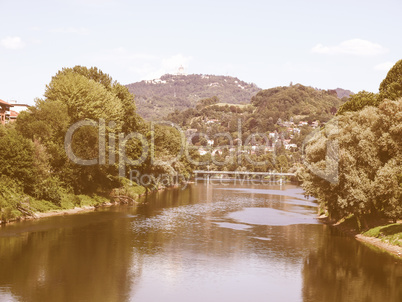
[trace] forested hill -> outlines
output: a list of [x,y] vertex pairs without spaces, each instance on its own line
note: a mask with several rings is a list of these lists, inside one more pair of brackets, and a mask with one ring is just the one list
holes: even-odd
[[337,90],[321,90],[299,84],[284,87],[277,87],[260,91],[251,100],[251,104],[257,109],[256,114],[259,118],[272,119],[274,123],[279,119],[286,120],[292,118],[300,120],[314,120],[327,121],[335,114],[337,110],[348,98],[340,99],[337,95]]
[[[346,100],[338,98],[336,90],[321,90],[297,84],[285,87],[278,87],[259,91],[255,96],[251,98],[251,102],[245,105],[235,104],[225,104],[215,97],[200,100],[194,108],[170,113],[165,119],[175,123],[183,129],[194,146],[200,147],[199,156],[208,156],[209,152],[221,152],[220,156],[224,159],[231,154],[241,161],[235,160],[228,164],[207,167],[213,170],[225,169],[232,171],[239,169],[246,169],[250,171],[266,171],[270,170],[287,171],[302,159],[302,145],[307,135],[314,129],[321,127],[335,115],[339,107]],[[258,166],[242,161],[239,155],[245,153],[258,159],[268,160],[269,164]],[[240,152],[233,149],[234,141],[239,139],[244,147]],[[236,156],[233,152],[237,152]]]
[[290,86],[273,88],[259,91],[256,95],[251,98],[251,102],[246,105],[237,105],[225,104],[215,97],[201,100],[197,103],[196,107],[182,111],[176,110],[165,118],[187,129],[196,129],[201,132],[207,133],[212,124],[216,128],[214,133],[223,132],[233,133],[237,131],[238,118],[242,120],[243,134],[259,133],[263,133],[275,131],[280,132],[289,125],[299,125],[300,121],[304,125],[308,125],[324,123],[333,118],[339,108],[347,98],[339,99],[335,90],[321,90],[299,84]]
[[255,84],[243,82],[237,78],[228,76],[204,75],[197,74],[185,75],[174,75],[166,74],[159,79],[139,82],[126,85],[129,91],[135,95],[135,99],[137,106],[137,112],[144,118],[150,120],[157,120],[177,110],[182,111],[189,108],[194,108],[197,102],[202,99],[217,96],[221,102],[233,104],[249,103],[251,98],[260,90]]

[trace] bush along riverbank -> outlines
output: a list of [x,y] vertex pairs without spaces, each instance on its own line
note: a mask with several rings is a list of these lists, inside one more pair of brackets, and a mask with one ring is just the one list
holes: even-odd
[[139,197],[149,192],[149,189],[132,182],[125,178],[121,180],[121,186],[112,190],[109,194],[102,192],[98,194],[87,195],[83,194],[74,194],[60,188],[57,193],[57,199],[55,196],[53,201],[38,199],[32,196],[25,194],[20,187],[16,183],[4,176],[0,176],[0,225],[16,221],[68,214],[73,214],[81,212],[94,210],[99,207],[120,204],[134,204],[138,202]]
[[365,218],[365,226],[359,229],[359,223],[355,217],[352,215],[349,217],[336,222],[331,220],[325,216],[321,216],[320,218],[323,222],[331,225],[345,234],[353,237],[359,241],[364,243],[371,247],[377,248],[390,254],[402,260],[402,221],[398,221],[395,223],[387,218],[369,217]]

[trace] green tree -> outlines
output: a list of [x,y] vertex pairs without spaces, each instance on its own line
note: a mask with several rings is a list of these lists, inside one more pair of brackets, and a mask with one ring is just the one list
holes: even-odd
[[210,98],[201,99],[198,103],[197,102],[196,109],[199,110],[208,106],[210,106],[219,103],[219,101],[218,97],[214,96]]
[[[396,219],[401,217],[401,200],[400,183],[398,177],[401,173],[400,166],[402,159],[402,99],[395,101],[386,100],[377,107],[365,107],[363,110],[336,117],[332,123],[326,125],[325,129],[317,132],[307,145],[305,158],[306,166],[299,168],[298,173],[303,182],[303,186],[307,193],[317,197],[321,204],[329,213],[331,217],[338,219],[354,214],[358,221],[364,222],[364,217],[369,214],[384,215]],[[329,173],[324,171],[331,171],[339,176],[329,178]],[[329,147],[336,142],[337,149]]]
[[[49,161],[55,180],[43,179],[46,183],[53,184],[62,178],[67,187],[72,187],[76,193],[89,192],[95,192],[99,190],[108,190],[112,184],[110,175],[117,175],[117,165],[106,165],[84,166],[71,162],[66,155],[64,143],[67,130],[73,123],[88,119],[97,121],[105,120],[106,134],[110,135],[122,132],[128,133],[137,130],[141,131],[144,127],[142,120],[136,113],[133,97],[124,86],[112,81],[111,77],[96,68],[89,68],[77,66],[73,68],[65,68],[57,73],[52,79],[45,91],[45,99],[36,101],[36,105],[19,117],[17,124],[17,130],[26,137],[37,141],[41,144],[48,155]],[[74,154],[84,159],[99,158],[99,127],[86,126],[75,130],[71,144]],[[131,148],[136,154],[138,148]]]
[[340,107],[336,115],[340,115],[346,113],[344,112],[358,111],[363,109],[364,107],[369,106],[377,106],[379,102],[378,95],[370,92],[365,91],[361,91],[356,94],[352,95],[349,100]]
[[21,216],[21,212],[17,210],[18,204],[22,201],[24,197],[23,190],[22,186],[15,180],[5,175],[0,175],[0,222],[4,222]]
[[13,128],[6,128],[0,125],[0,175],[5,175],[19,183],[23,186],[24,191],[28,192],[32,191],[36,175],[34,168],[33,147],[33,143],[21,135]]
[[385,98],[393,100],[397,100],[398,98],[402,97],[402,60],[399,60],[389,71],[386,77],[382,82],[380,85],[379,89],[380,93],[380,97],[382,100]]
[[123,107],[116,95],[109,91],[101,84],[74,72],[68,72],[66,71],[53,77],[45,92],[46,102],[57,101],[61,102],[67,106],[67,111],[70,118],[70,122],[73,123],[85,119],[93,119],[95,120],[102,119],[115,122],[117,129],[121,130],[123,114]]
[[378,206],[382,208],[384,212],[388,217],[392,218],[394,222],[400,217],[402,217],[402,173],[401,158],[397,158],[387,162],[384,166],[379,169],[376,175],[373,189],[375,190],[377,199]]

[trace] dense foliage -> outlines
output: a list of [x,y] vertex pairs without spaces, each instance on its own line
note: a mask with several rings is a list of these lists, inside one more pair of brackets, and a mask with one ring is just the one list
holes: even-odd
[[381,82],[379,89],[379,93],[373,93],[362,91],[350,97],[350,98],[340,109],[337,114],[339,115],[346,112],[363,110],[362,109],[367,106],[377,106],[386,99],[396,100],[402,97],[402,59],[395,64],[387,74],[386,78]]
[[[73,68],[65,68],[57,73],[46,88],[44,99],[37,99],[36,104],[27,111],[20,114],[16,123],[0,127],[0,173],[1,177],[0,214],[0,222],[23,215],[31,215],[35,211],[41,211],[58,208],[67,208],[88,204],[88,198],[84,195],[92,196],[92,203],[104,202],[113,199],[118,199],[122,193],[126,194],[124,201],[130,200],[138,193],[142,193],[144,188],[128,187],[130,183],[124,177],[130,177],[130,169],[136,169],[138,173],[173,174],[178,170],[187,174],[190,168],[184,160],[170,165],[169,159],[176,157],[182,138],[177,130],[166,125],[150,125],[137,115],[133,95],[128,92],[127,88],[112,80],[110,76],[95,68],[77,66]],[[155,188],[155,182],[146,183],[149,189]],[[79,125],[72,131],[74,125]]]
[[386,98],[388,99],[395,100],[401,97],[402,97],[402,60],[399,60],[390,70],[387,74],[386,78],[384,79],[380,85],[379,90],[380,98],[381,100]]
[[[251,104],[240,105],[220,103],[219,99],[215,97],[200,100],[195,107],[182,111],[176,111],[168,115],[166,119],[175,123],[184,129],[194,133],[191,143],[201,149],[218,150],[223,154],[214,156],[220,164],[212,164],[208,169],[227,170],[231,171],[238,170],[261,171],[276,170],[286,172],[296,163],[300,161],[300,151],[304,139],[312,130],[312,122],[319,118],[321,123],[326,121],[332,116],[343,101],[337,97],[336,91],[323,91],[297,84],[287,87],[279,87],[261,91],[252,99]],[[247,153],[252,160],[244,159],[244,155],[240,154],[237,150],[230,152],[230,147],[237,147],[239,143],[234,141],[238,139],[241,143],[242,152]],[[299,147],[286,150],[284,143],[292,143]],[[213,140],[212,146],[208,146],[208,140]],[[265,163],[256,165],[251,162]],[[298,126],[302,120],[305,124]]]
[[[107,129],[111,132],[116,133],[123,131],[123,127],[129,131],[137,131],[141,122],[140,118],[134,114],[135,108],[132,95],[127,92],[121,93],[123,86],[117,83],[113,83],[111,78],[95,68],[88,69],[80,66],[72,68],[66,68],[56,74],[45,90],[45,99],[37,101],[35,106],[29,112],[25,112],[20,115],[17,124],[17,130],[26,137],[36,142],[42,148],[43,158],[48,159],[52,172],[50,177],[56,177],[64,182],[67,187],[77,193],[93,193],[104,190],[109,190],[114,184],[110,182],[110,175],[115,175],[116,167],[112,165],[98,165],[88,166],[78,165],[69,160],[67,156],[64,143],[68,128],[76,122],[87,119],[98,121],[102,118],[107,125],[110,121],[114,123],[113,129]],[[99,158],[99,131],[94,127],[81,127],[75,132],[71,143],[75,154],[84,159]]]
[[[380,87],[380,96],[365,92],[360,92],[341,108],[343,112],[335,118],[323,129],[315,134],[306,146],[305,166],[301,167],[298,173],[303,182],[303,186],[307,193],[318,198],[323,209],[333,218],[337,220],[353,214],[357,219],[359,224],[364,221],[367,215],[378,217],[384,215],[396,220],[402,217],[402,99],[396,88],[401,78],[402,71],[400,68],[402,61],[399,61],[390,71]],[[395,100],[380,99],[384,92]],[[388,83],[390,87],[383,84]]]
[[336,115],[340,115],[346,113],[344,112],[357,111],[362,110],[364,107],[369,106],[377,106],[378,104],[378,95],[374,93],[370,92],[362,91],[358,93],[353,95],[352,95],[348,101],[340,107]]
[[324,122],[329,120],[336,112],[338,107],[342,104],[342,100],[339,99],[335,91],[318,90],[311,87],[308,87],[298,84],[286,87],[277,87],[261,91],[251,99],[251,104],[255,106],[257,114],[256,119],[260,120],[271,118],[276,122],[279,118],[283,120],[292,117],[298,119],[319,120]]

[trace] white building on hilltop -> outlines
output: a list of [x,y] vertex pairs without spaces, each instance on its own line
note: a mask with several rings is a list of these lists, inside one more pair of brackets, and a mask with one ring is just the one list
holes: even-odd
[[181,65],[178,69],[177,75],[187,75],[183,66]]

